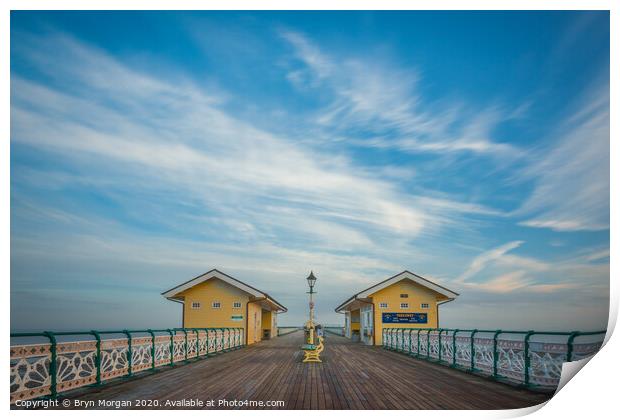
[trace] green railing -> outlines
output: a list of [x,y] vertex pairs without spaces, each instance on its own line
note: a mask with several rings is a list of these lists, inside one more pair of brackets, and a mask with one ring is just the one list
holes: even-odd
[[278,336],[282,336],[293,333],[297,331],[299,331],[303,329],[303,327],[293,326],[281,326],[283,327],[278,327],[277,330]]
[[[11,402],[43,397],[54,398],[67,391],[88,386],[98,386],[112,379],[127,378],[144,371],[155,371],[159,368],[206,358],[216,354],[242,348],[245,343],[244,329],[240,328],[176,328],[174,329],[148,330],[88,331],[65,332],[15,333],[11,334],[12,343],[10,352]],[[85,336],[89,339],[79,339]]]
[[344,327],[325,326],[327,327],[323,327],[326,333],[330,333],[336,335],[345,337],[344,336]]
[[558,384],[564,362],[582,359],[595,354],[602,345],[606,331],[582,332],[559,332],[459,329],[397,328],[384,328],[382,332],[383,347],[390,350],[401,352],[414,357],[421,358],[491,377],[495,379],[532,388],[555,389]]

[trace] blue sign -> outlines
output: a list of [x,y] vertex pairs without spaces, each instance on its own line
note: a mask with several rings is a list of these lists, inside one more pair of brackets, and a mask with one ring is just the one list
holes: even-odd
[[382,313],[382,323],[413,323],[418,324],[422,323],[424,324],[428,322],[428,317],[427,313]]

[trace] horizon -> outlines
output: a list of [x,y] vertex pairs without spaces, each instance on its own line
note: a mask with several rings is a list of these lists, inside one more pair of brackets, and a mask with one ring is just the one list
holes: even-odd
[[440,327],[561,331],[606,329],[609,312],[609,169],[609,11],[378,12],[47,12],[11,11],[11,331],[180,327],[181,304],[167,301],[160,293],[214,268],[266,292],[289,309],[277,319],[280,326],[303,325],[307,312],[306,277],[312,269],[317,277],[315,311],[318,322],[342,326],[345,318],[333,309],[354,294],[406,269],[460,294],[456,300],[440,307]]

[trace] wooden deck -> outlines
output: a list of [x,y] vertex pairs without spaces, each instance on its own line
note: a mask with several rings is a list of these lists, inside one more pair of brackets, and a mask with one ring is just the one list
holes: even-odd
[[303,340],[301,331],[205,360],[163,370],[159,373],[101,387],[75,397],[79,401],[116,401],[159,400],[159,408],[171,408],[165,406],[166,400],[175,401],[187,399],[214,400],[216,409],[228,408],[217,405],[219,400],[284,401],[284,409],[505,409],[532,406],[548,400],[551,396],[516,388],[439,365],[375,347],[361,345],[331,334],[327,336],[326,349],[322,354],[323,364],[302,364],[300,346]]

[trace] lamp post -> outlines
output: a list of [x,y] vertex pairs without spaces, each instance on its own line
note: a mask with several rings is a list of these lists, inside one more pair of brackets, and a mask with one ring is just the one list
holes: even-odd
[[314,321],[313,323],[314,316],[314,309],[313,294],[316,294],[313,290],[315,284],[317,279],[314,275],[312,271],[309,275],[306,280],[307,280],[309,287],[309,292],[307,292],[309,295],[309,318],[308,327],[309,331],[308,340],[308,344],[314,344]]

